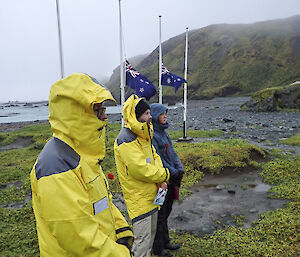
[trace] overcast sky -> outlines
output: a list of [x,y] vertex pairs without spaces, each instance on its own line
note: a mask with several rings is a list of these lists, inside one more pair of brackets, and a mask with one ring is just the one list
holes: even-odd
[[[55,81],[60,79],[60,73],[57,26],[56,9],[56,0],[0,0],[0,102],[12,101],[16,100],[25,101],[47,100],[50,87]],[[184,32],[187,26],[191,29],[198,29],[212,24],[225,23],[248,23],[288,17],[300,14],[300,0],[176,0],[122,0],[122,14],[126,57],[130,57],[151,52],[156,48],[159,42],[159,26],[158,15],[162,15],[162,42]],[[68,75],[74,72],[84,72],[99,78],[110,76],[113,70],[120,63],[119,38],[119,23],[118,0],[59,0],[61,19],[65,74]]]

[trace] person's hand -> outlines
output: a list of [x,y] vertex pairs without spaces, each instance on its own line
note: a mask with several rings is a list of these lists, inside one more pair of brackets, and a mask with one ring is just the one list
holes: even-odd
[[133,237],[128,236],[128,237],[119,238],[116,242],[119,244],[126,246],[129,250],[131,253],[131,250],[133,242]]
[[161,188],[165,191],[166,189],[167,191],[167,183],[166,182],[162,182],[159,186]]
[[177,171],[178,175],[178,178],[179,182],[182,180],[184,172],[183,170],[179,170]]
[[177,170],[177,172],[176,173],[171,175],[171,183],[175,185],[181,184],[179,183],[181,182],[183,175],[184,171],[182,170]]

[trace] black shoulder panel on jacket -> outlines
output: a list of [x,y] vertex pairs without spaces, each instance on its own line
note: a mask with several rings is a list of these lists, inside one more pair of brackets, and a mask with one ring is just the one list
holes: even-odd
[[80,156],[68,145],[62,141],[57,138],[51,138],[47,143],[41,152],[36,163],[35,168],[36,176],[37,180],[43,177],[61,173],[76,168],[78,165],[80,160]]
[[117,138],[117,142],[118,146],[122,144],[123,143],[129,143],[135,140],[136,140],[137,136],[137,135],[134,134],[130,129],[126,128],[122,128]]

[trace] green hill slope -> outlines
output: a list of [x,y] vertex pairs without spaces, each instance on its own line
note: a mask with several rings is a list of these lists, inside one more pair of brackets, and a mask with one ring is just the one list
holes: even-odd
[[[262,89],[287,84],[300,79],[300,14],[286,19],[273,20],[251,24],[238,24],[236,25],[224,24],[213,25],[195,30],[189,32],[189,40],[188,79],[189,93],[189,99],[198,99],[218,96],[241,95],[247,95]],[[184,65],[185,33],[184,33],[166,41],[162,44],[163,56],[163,61],[170,71],[183,77]],[[153,82],[157,87],[158,73],[158,47],[153,52],[141,61],[136,67],[141,73]],[[171,98],[174,99],[174,88],[163,87],[164,102]],[[115,94],[118,98],[119,92],[118,85],[110,79],[107,85]],[[182,90],[177,90],[176,99],[182,99]]]

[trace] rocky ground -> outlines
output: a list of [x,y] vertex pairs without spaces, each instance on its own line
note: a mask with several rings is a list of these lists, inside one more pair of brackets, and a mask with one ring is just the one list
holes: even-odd
[[[279,144],[280,139],[287,138],[295,134],[300,133],[300,112],[242,112],[240,106],[250,99],[249,97],[221,97],[208,100],[203,100],[199,101],[193,100],[188,102],[187,121],[187,129],[196,130],[202,130],[219,129],[224,131],[223,136],[219,139],[238,138],[245,139],[251,143],[259,145],[266,148],[279,148],[288,151],[296,151],[297,154],[300,154],[300,148]],[[170,125],[169,130],[182,130],[183,125],[183,107],[179,106],[175,109],[172,105],[168,112],[168,120]],[[109,117],[111,122],[120,122],[122,117],[118,114],[114,114]],[[218,140],[216,139],[203,139],[206,140]]]

